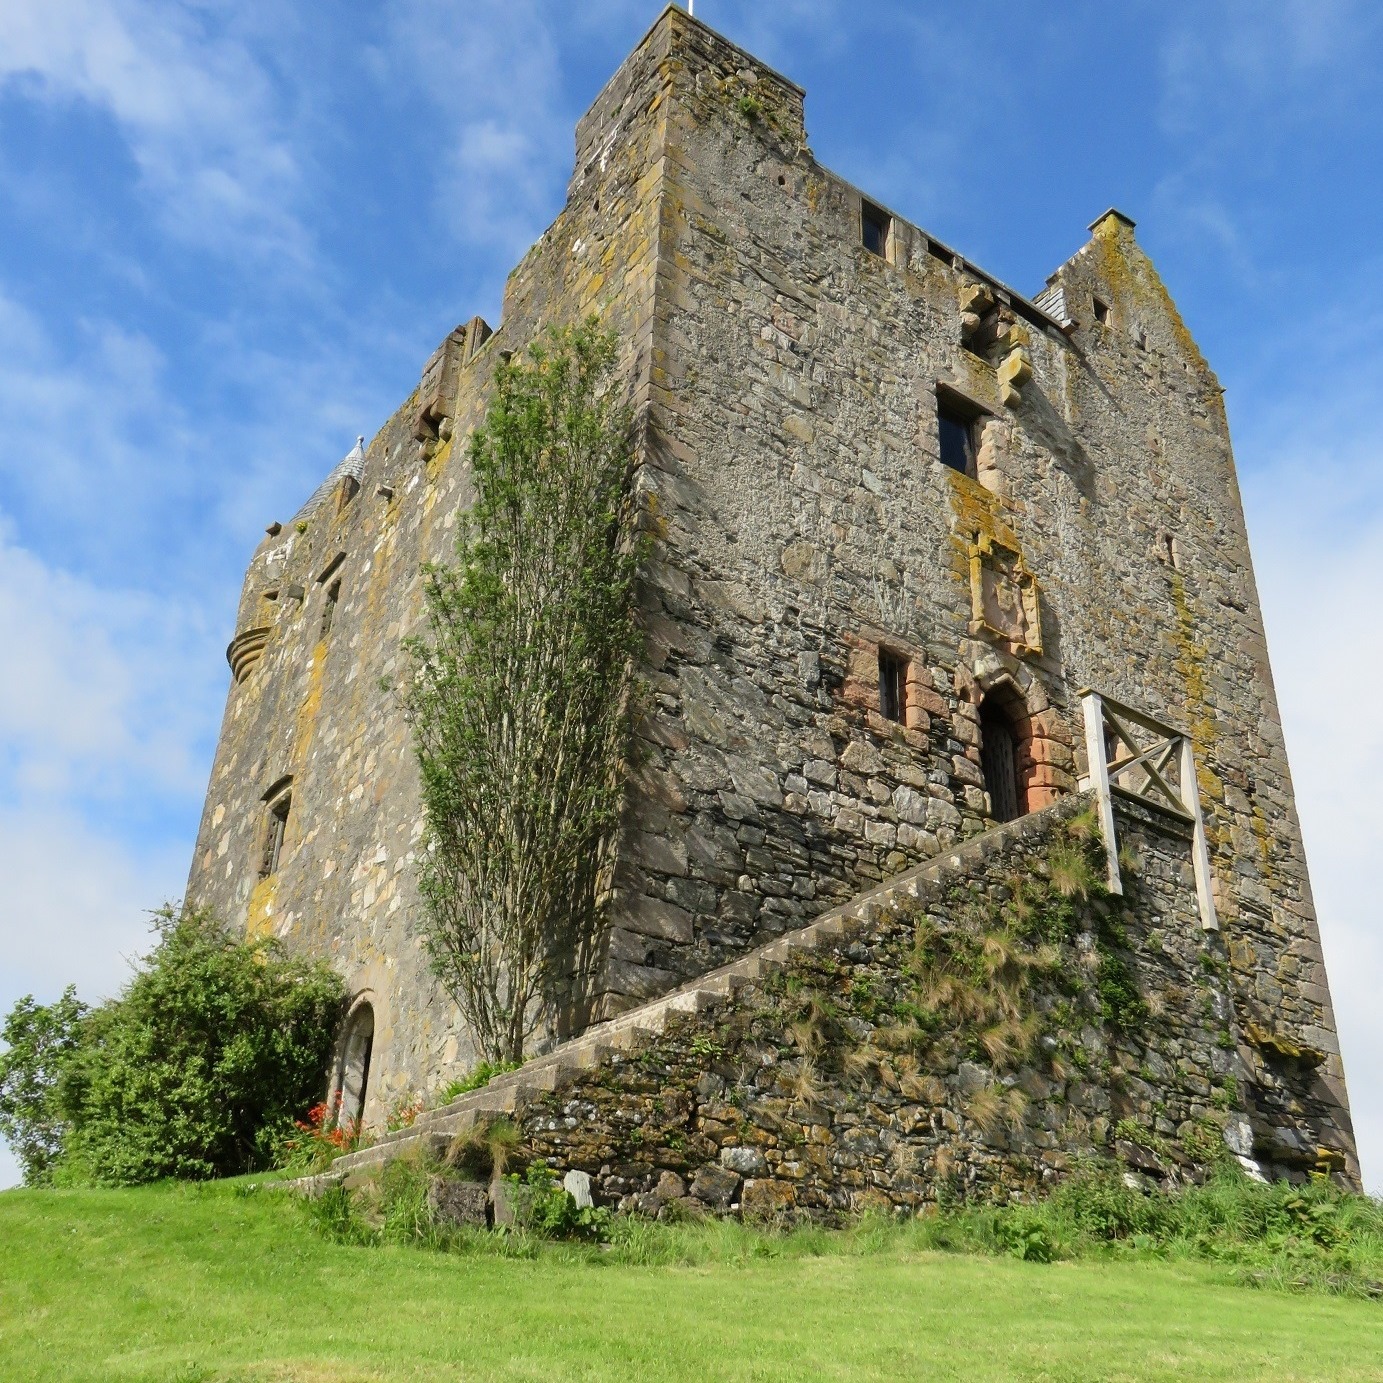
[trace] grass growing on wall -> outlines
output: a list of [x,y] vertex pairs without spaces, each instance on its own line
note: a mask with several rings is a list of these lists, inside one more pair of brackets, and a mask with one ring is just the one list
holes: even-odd
[[[899,1230],[872,1222],[855,1232],[773,1235],[729,1225],[645,1228],[645,1256],[555,1245],[520,1257],[433,1254],[406,1247],[367,1249],[331,1243],[314,1234],[288,1199],[216,1184],[115,1190],[0,1194],[0,1375],[9,1380],[149,1380],[208,1383],[213,1380],[614,1379],[1195,1379],[1357,1380],[1375,1377],[1383,1349],[1383,1309],[1373,1302],[1244,1288],[1229,1266],[1114,1258],[1051,1264],[928,1252],[922,1226]],[[668,1244],[682,1246],[681,1266],[666,1266]]]

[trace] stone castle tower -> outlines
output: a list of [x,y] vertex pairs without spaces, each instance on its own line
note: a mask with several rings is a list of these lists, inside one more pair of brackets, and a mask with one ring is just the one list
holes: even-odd
[[[1324,1163],[1358,1179],[1344,1080],[1220,389],[1124,215],[1111,209],[1036,298],[1026,298],[817,164],[806,142],[802,90],[674,7],[668,7],[580,121],[566,207],[509,278],[498,328],[475,318],[441,343],[412,393],[369,445],[352,450],[288,525],[273,524],[250,564],[228,655],[233,677],[188,887],[189,900],[333,961],[356,997],[331,1078],[371,1121],[406,1091],[433,1092],[474,1059],[453,1007],[431,978],[417,932],[414,857],[423,825],[408,729],[382,685],[421,609],[420,564],[450,556],[457,510],[468,502],[465,437],[482,415],[495,362],[552,324],[595,313],[618,333],[639,425],[639,483],[664,521],[642,599],[651,712],[638,730],[649,750],[629,788],[601,1001],[608,1016],[648,1003],[934,859],[979,860],[999,822],[1056,811],[1083,791],[1095,801],[1112,844],[1137,842],[1150,878],[1141,944],[1182,974],[1186,1032],[1144,1074],[1163,1104],[1193,1111],[1232,1066],[1257,1162],[1290,1170]],[[1196,988],[1207,972],[1225,980],[1209,997]]]

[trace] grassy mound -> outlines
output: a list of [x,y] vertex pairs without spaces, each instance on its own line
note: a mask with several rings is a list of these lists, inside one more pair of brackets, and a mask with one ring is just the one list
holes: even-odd
[[[623,1226],[607,1248],[485,1235],[481,1252],[429,1253],[407,1244],[358,1245],[321,1236],[287,1196],[240,1182],[108,1191],[11,1192],[0,1195],[0,1375],[9,1380],[393,1380],[416,1379],[1012,1379],[1372,1379],[1383,1356],[1383,1306],[1326,1294],[1255,1290],[1242,1284],[1245,1265],[1198,1261],[1128,1240],[1093,1257],[1046,1263],[1021,1262],[990,1212],[964,1212],[902,1227],[869,1220],[851,1231],[774,1232],[731,1224]],[[927,1237],[946,1233],[1004,1250],[1002,1258],[936,1252]]]

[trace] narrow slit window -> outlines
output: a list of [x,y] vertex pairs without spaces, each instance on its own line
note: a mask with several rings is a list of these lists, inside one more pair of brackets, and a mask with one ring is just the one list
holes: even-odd
[[275,793],[267,802],[259,876],[263,880],[276,873],[280,863],[291,805],[291,791],[286,788]]
[[333,625],[339,600],[341,583],[338,578],[328,586],[325,594],[319,632],[319,639],[326,639],[330,633]]
[[894,653],[881,648],[879,655],[880,710],[885,719],[904,724],[906,716],[906,699],[907,661]]
[[946,466],[973,478],[977,476],[979,417],[977,413],[949,396],[938,393],[938,435],[940,460]]
[[865,201],[862,205],[862,242],[866,250],[880,257],[887,257],[887,248],[891,219],[886,212]]

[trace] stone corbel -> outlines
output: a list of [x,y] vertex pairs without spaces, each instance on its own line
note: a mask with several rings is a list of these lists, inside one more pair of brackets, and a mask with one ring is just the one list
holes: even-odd
[[419,448],[419,455],[425,461],[429,460],[452,435],[453,421],[452,416],[461,371],[493,333],[483,319],[476,317],[451,332],[427,362],[419,390],[419,405],[414,417],[412,435]]
[[1015,321],[998,337],[996,343],[1004,354],[997,371],[1001,399],[1006,407],[1014,408],[1021,400],[1023,388],[1033,375],[1033,367],[1028,348],[1031,343],[1031,335],[1026,327]]
[[987,318],[995,309],[995,300],[991,291],[986,285],[973,283],[963,285],[960,295],[961,329],[962,344],[971,349],[975,349]]
[[236,684],[243,682],[255,665],[260,661],[272,631],[269,626],[260,626],[241,631],[231,642],[225,653]]

